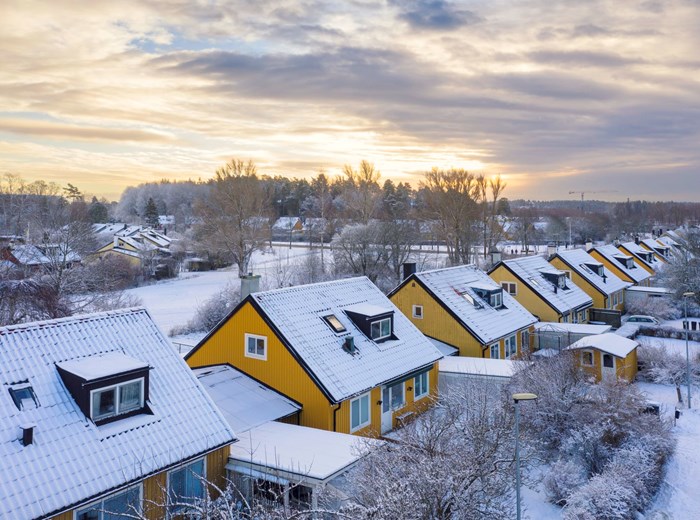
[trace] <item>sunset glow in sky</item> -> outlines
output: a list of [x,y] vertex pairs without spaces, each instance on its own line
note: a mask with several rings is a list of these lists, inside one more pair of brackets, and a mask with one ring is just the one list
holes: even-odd
[[16,173],[27,179],[71,183],[86,192],[116,198],[126,186],[162,179],[207,178],[229,158],[253,159],[265,175],[313,176],[320,168],[337,175],[345,163],[374,162],[386,178],[417,183],[423,170],[458,167],[506,177],[508,198],[575,199],[568,191],[601,191],[586,198],[625,199],[700,200],[700,0],[518,0],[256,1],[181,0],[154,2],[130,0],[50,1],[2,0],[0,8],[0,174]]

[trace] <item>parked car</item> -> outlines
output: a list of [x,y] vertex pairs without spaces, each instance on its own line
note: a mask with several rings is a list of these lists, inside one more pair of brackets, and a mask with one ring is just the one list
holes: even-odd
[[660,321],[652,316],[644,315],[632,315],[626,318],[622,318],[624,323],[639,323],[644,324],[659,325]]

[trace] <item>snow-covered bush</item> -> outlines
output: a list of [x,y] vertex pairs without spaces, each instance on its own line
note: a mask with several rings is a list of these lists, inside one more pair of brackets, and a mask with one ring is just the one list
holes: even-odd
[[560,459],[552,465],[549,471],[544,478],[543,482],[548,500],[553,503],[560,506],[565,505],[569,496],[573,492],[586,483],[587,479],[585,470],[577,463],[572,460],[566,460]]
[[221,320],[227,316],[240,301],[240,289],[238,285],[227,284],[223,289],[198,306],[194,316],[186,325],[173,328],[170,332],[170,336],[197,332],[208,332],[214,328]]
[[653,316],[659,319],[664,320],[673,319],[679,317],[681,313],[671,300],[667,298],[648,298],[644,299],[628,301],[626,304],[626,313],[633,315],[644,315]]
[[570,496],[564,509],[563,520],[631,520],[635,518],[636,510],[634,506],[636,502],[635,491],[627,482],[619,481],[616,475],[609,473],[593,476],[589,481]]

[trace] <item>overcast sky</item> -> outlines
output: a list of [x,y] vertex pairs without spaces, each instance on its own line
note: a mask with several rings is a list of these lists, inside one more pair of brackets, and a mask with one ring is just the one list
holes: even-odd
[[425,169],[458,167],[506,177],[508,198],[573,199],[580,196],[569,191],[587,191],[586,198],[608,200],[635,198],[700,201],[700,0],[464,0],[223,1],[49,0],[44,2],[2,0],[0,12],[0,172],[78,186],[84,191],[117,198],[125,186],[161,179],[209,178],[217,167],[232,157],[255,160],[261,173],[311,176],[321,168],[334,175],[347,163],[372,160],[386,178],[416,183]]

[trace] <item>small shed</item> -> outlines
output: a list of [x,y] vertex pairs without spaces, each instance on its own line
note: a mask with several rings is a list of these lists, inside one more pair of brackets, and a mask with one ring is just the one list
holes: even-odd
[[626,380],[630,382],[635,379],[637,372],[637,352],[638,342],[613,333],[607,333],[586,337],[579,340],[566,349],[578,351],[578,361],[581,368],[599,381],[604,380]]
[[573,344],[577,341],[585,337],[593,335],[598,335],[610,332],[612,326],[608,325],[581,324],[546,322],[540,322],[535,324],[533,346],[534,350],[549,349],[561,350]]

